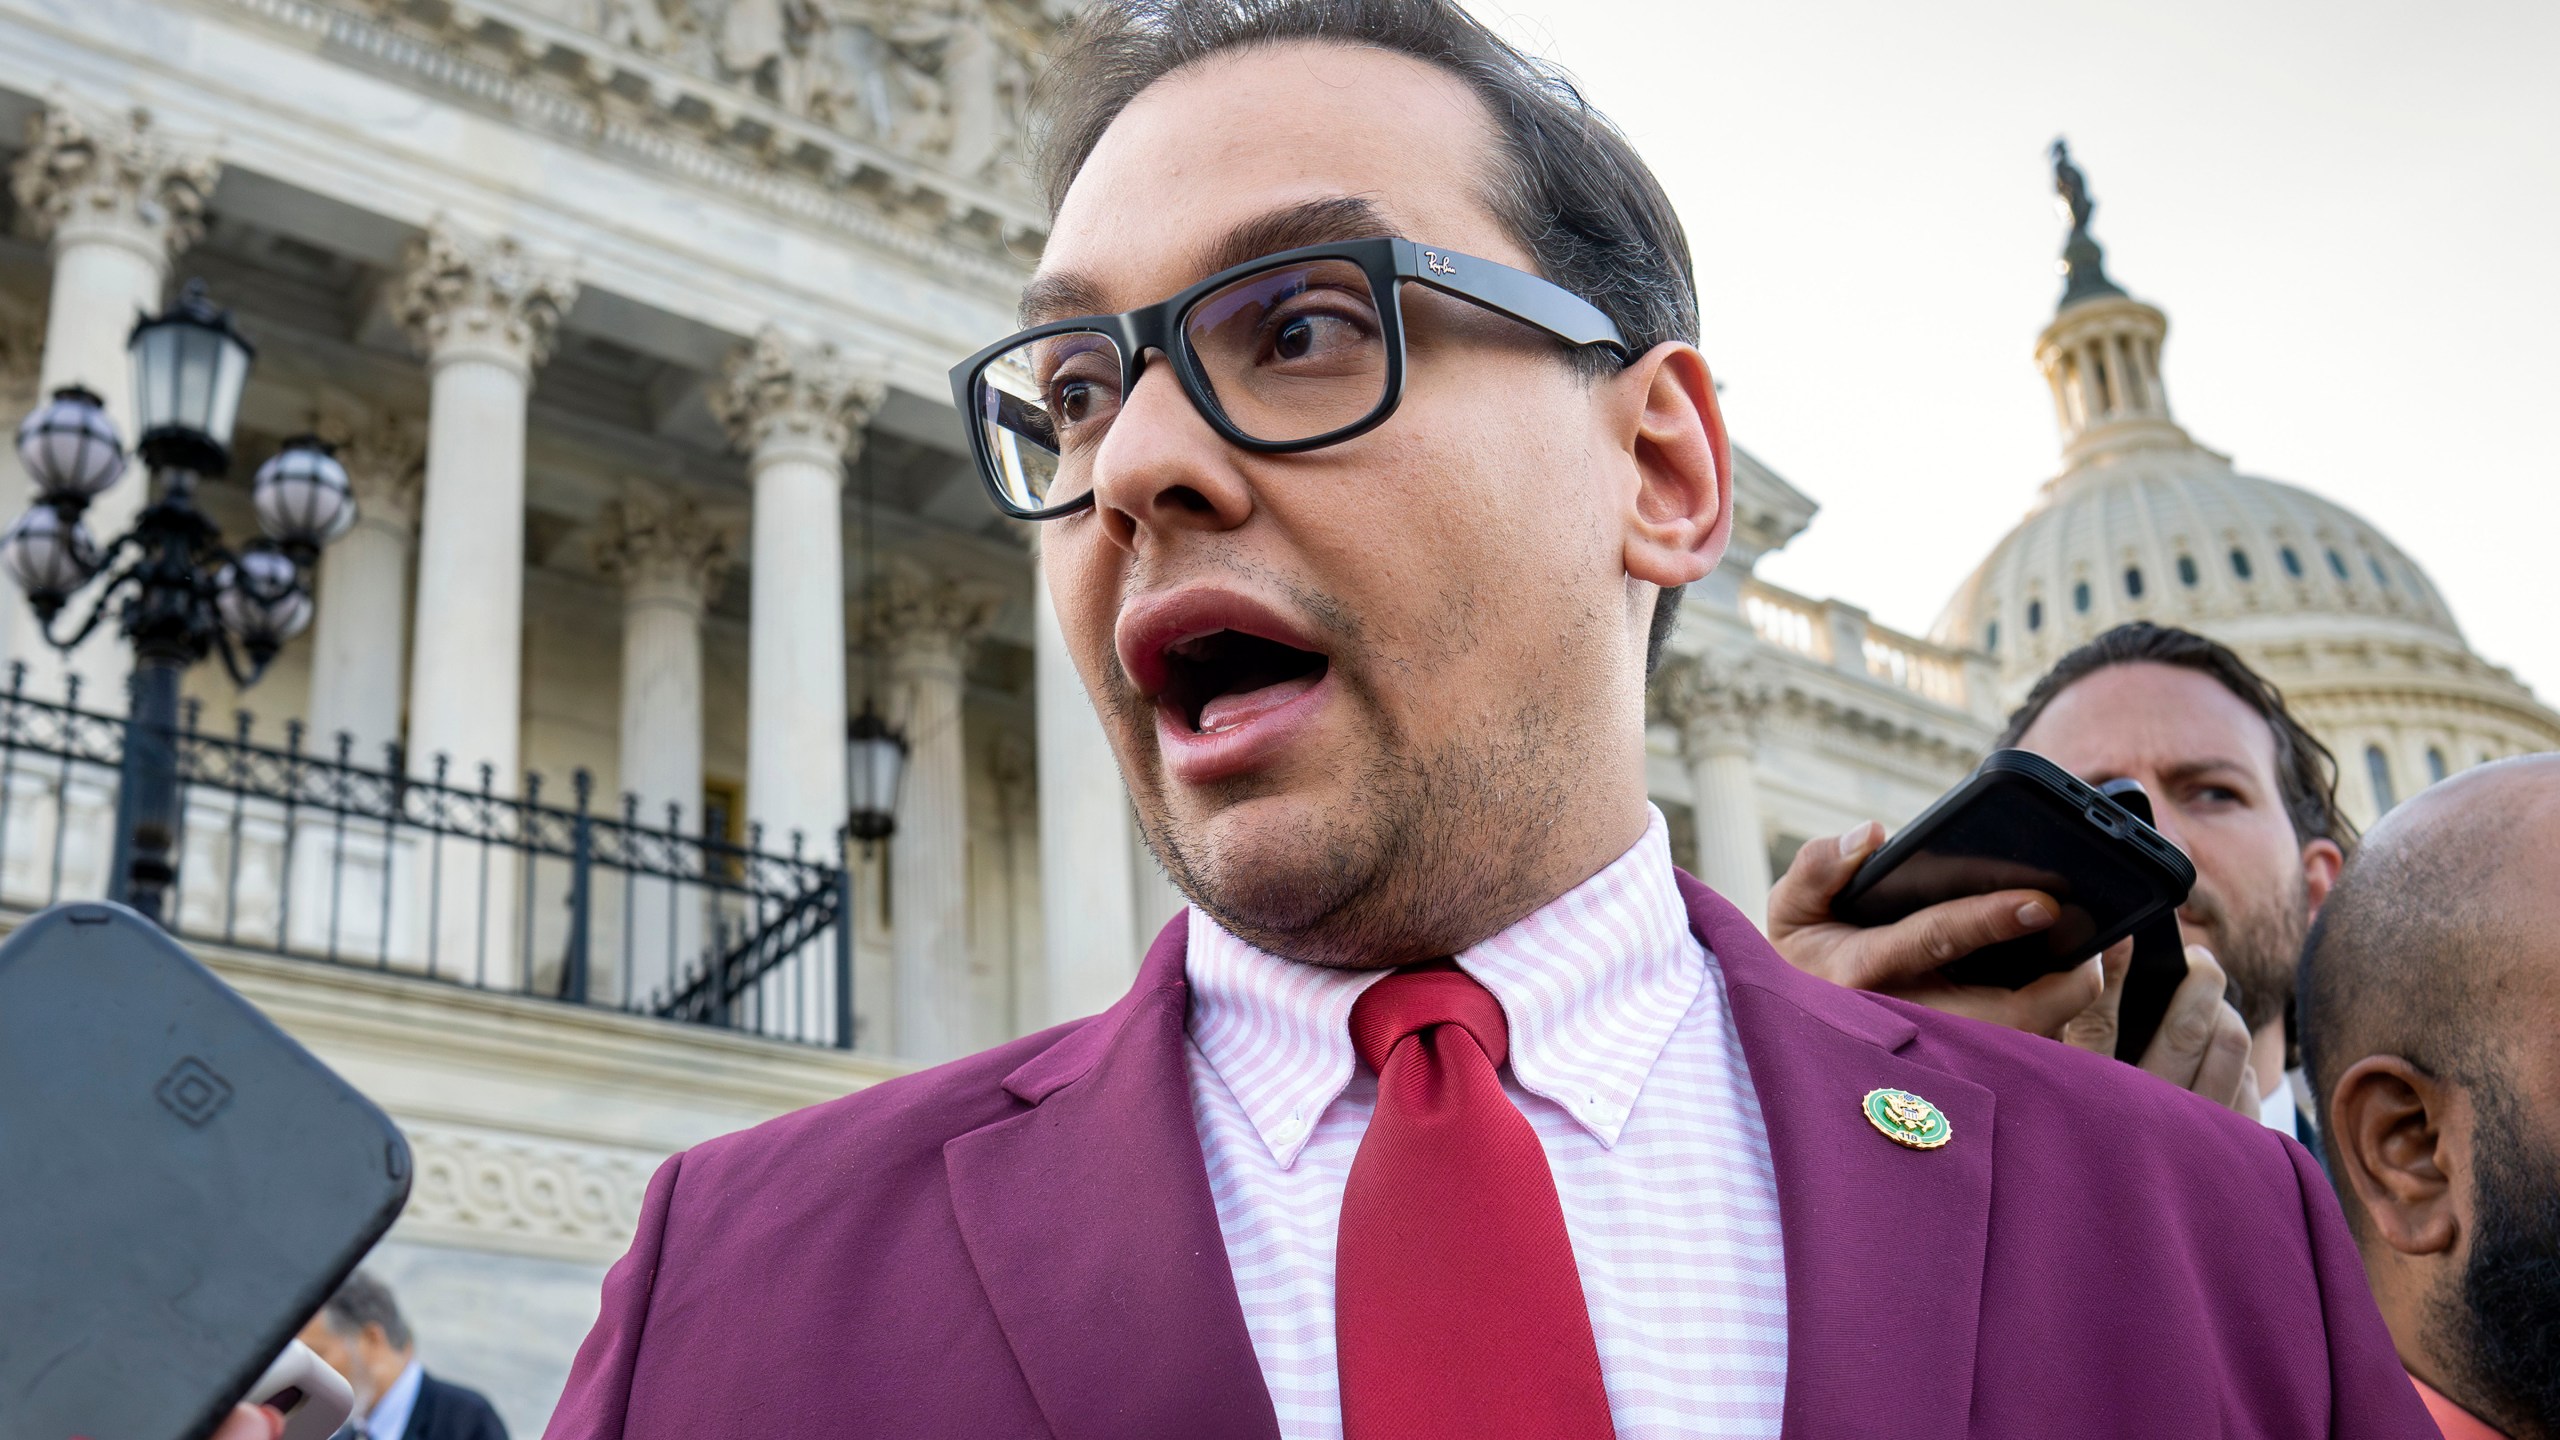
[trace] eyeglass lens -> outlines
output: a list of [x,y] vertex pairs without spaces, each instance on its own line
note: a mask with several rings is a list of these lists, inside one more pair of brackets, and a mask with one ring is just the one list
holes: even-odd
[[[1216,410],[1237,432],[1257,441],[1282,444],[1311,439],[1367,420],[1386,399],[1388,368],[1380,310],[1362,267],[1348,260],[1319,259],[1278,266],[1242,278],[1196,301],[1182,316],[1183,342]],[[1113,337],[1097,332],[1069,332],[1038,337],[1000,355],[979,373],[976,410],[998,487],[1010,505],[1025,512],[1063,504],[1088,488],[1090,459],[1119,408],[1122,361]]]

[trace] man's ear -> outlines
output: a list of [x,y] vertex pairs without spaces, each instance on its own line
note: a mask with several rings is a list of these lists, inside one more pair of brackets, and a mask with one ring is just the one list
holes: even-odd
[[1732,469],[1729,443],[1708,366],[1695,346],[1665,341],[1637,359],[1608,384],[1622,399],[1628,453],[1635,467],[1637,484],[1628,517],[1624,561],[1628,576],[1661,587],[1686,585],[1710,573],[1726,548],[1732,527]]
[[2332,840],[2320,837],[2301,846],[2301,858],[2308,909],[2307,920],[2316,919],[2343,868],[2344,860],[2342,849]]
[[2454,1200],[2448,1107],[2457,1102],[2456,1090],[2399,1055],[2373,1055],[2354,1063],[2338,1078],[2327,1114],[2327,1150],[2366,1214],[2359,1232],[2406,1256],[2430,1256],[2451,1252],[2461,1236]]

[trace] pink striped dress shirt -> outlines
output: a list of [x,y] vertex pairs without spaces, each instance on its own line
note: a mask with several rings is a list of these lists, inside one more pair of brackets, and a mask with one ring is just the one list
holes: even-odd
[[[1553,1172],[1588,1304],[1618,1437],[1777,1436],[1786,1364],[1785,1281],[1771,1152],[1717,964],[1691,932],[1675,882],[1665,822],[1656,810],[1641,841],[1607,868],[1519,923],[1454,958],[1501,1001],[1511,1037],[1503,1084],[1540,1136]],[[1375,1104],[1376,1076],[1357,1063],[1347,1026],[1354,999],[1383,973],[1333,971],[1282,960],[1231,936],[1194,909],[1185,964],[1192,990],[1187,1057],[1195,1116],[1219,1220],[1255,1352],[1288,1440],[1342,1435],[1333,1323],[1336,1228],[1346,1176]]]

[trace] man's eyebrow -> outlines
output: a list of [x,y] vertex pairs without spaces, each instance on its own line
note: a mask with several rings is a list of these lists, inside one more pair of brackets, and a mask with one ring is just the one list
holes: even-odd
[[2254,778],[2254,773],[2249,765],[2238,759],[2210,756],[2180,762],[2161,768],[2164,780],[2184,782],[2220,775],[2236,775],[2244,779]]
[[1267,212],[1238,224],[1196,256],[1195,273],[1203,277],[1280,251],[1330,242],[1388,236],[1396,233],[1381,209],[1366,197],[1347,195],[1309,201]]
[[[1335,241],[1386,236],[1395,233],[1381,208],[1361,196],[1332,196],[1275,209],[1237,224],[1197,254],[1190,273],[1203,277],[1284,250]],[[1091,278],[1070,270],[1036,276],[1023,290],[1019,322],[1026,328],[1058,319],[1104,312],[1107,302],[1102,287]]]
[[1023,290],[1018,312],[1020,326],[1028,328],[1053,320],[1101,312],[1104,304],[1101,286],[1077,272],[1061,271],[1036,276]]

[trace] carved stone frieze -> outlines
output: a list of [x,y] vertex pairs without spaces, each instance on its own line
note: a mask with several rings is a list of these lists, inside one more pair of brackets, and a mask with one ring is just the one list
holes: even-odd
[[440,216],[410,248],[406,265],[393,282],[389,300],[393,314],[431,358],[468,351],[530,369],[546,359],[561,319],[578,291],[566,263],[534,256],[514,235],[478,235]]
[[706,517],[691,499],[635,483],[603,509],[593,544],[593,556],[600,570],[635,590],[684,593],[700,605],[716,590],[734,558],[736,542],[732,526]]
[[831,343],[802,341],[769,324],[734,355],[707,399],[737,448],[751,454],[774,445],[814,446],[848,459],[856,452],[858,436],[886,397],[886,382],[876,370],[846,355]]
[[209,149],[175,140],[159,129],[148,111],[139,107],[120,113],[86,111],[58,94],[28,121],[28,144],[11,168],[12,193],[39,233],[60,242],[84,236],[111,239],[140,248],[160,261],[193,243],[203,232],[205,207],[220,171]]
[[[851,81],[817,76],[872,75],[854,62],[877,51],[874,11],[932,10],[920,0],[780,0],[783,22],[777,49],[762,0],[481,0],[218,0],[237,12],[323,46],[329,53],[457,105],[488,110],[529,131],[548,133],[930,268],[932,272],[1010,296],[1035,258],[1048,221],[1012,150],[1025,93],[1053,26],[1033,0],[985,0],[988,25],[945,30],[937,11],[898,24],[909,70]],[[879,105],[940,94],[955,97],[943,110],[916,112],[878,134]],[[720,56],[735,13],[738,33],[726,46],[740,70]]]
[[526,1137],[411,1123],[402,1126],[412,1149],[416,1179],[400,1224],[405,1228],[443,1233],[440,1237],[577,1258],[611,1259],[629,1247],[654,1162],[642,1154]]

